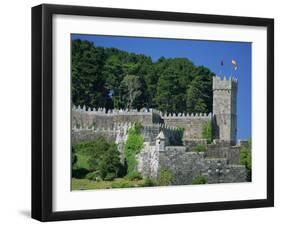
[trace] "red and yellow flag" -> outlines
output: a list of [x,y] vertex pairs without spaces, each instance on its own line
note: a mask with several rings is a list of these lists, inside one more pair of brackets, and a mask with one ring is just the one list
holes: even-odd
[[238,66],[237,61],[233,59],[232,60],[231,62],[234,67],[235,70],[237,70]]

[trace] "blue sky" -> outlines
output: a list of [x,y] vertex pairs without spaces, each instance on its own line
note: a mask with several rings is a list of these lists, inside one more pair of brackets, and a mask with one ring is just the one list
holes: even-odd
[[[237,132],[237,139],[248,139],[251,135],[251,64],[251,43],[241,42],[194,40],[165,39],[155,38],[145,38],[127,37],[113,36],[91,35],[83,35],[73,34],[71,38],[92,41],[96,46],[109,47],[113,47],[133,53],[144,54],[151,57],[153,61],[155,61],[163,56],[167,58],[184,57],[189,59],[197,66],[202,65],[207,67],[212,71],[219,76],[225,75],[227,78],[234,74],[238,79],[237,114],[238,119]],[[236,60],[238,64],[238,69],[234,72],[231,63],[232,58]],[[221,61],[225,64],[221,67]]]

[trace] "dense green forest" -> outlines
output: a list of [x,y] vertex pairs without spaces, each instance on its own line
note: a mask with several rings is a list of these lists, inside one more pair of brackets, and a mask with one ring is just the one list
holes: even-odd
[[108,109],[119,108],[126,108],[130,109],[135,108],[139,109],[144,108],[154,108],[168,113],[175,112],[212,112],[212,77],[214,74],[207,68],[203,66],[195,66],[189,59],[183,58],[167,58],[161,57],[154,63],[150,57],[142,54],[129,53],[115,48],[109,48],[97,47],[92,42],[77,40],[72,40],[72,101],[74,105],[92,107],[104,107]]

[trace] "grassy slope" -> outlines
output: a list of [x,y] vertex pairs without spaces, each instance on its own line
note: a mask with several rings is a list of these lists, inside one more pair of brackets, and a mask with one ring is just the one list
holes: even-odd
[[144,180],[141,180],[131,181],[124,178],[117,178],[112,181],[98,181],[100,182],[93,181],[86,179],[80,179],[72,178],[72,182],[71,180],[72,186],[72,190],[80,190],[99,189],[119,188],[130,187],[142,187],[144,183]]

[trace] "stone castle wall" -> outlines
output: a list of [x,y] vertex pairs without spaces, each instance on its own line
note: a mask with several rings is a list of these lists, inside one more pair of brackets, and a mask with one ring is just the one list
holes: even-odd
[[212,115],[210,112],[209,114],[203,113],[201,114],[199,113],[195,114],[191,114],[175,115],[165,115],[162,117],[166,125],[182,128],[184,129],[184,140],[202,139],[202,132],[204,125],[212,120]]
[[107,141],[111,142],[115,142],[117,134],[117,131],[111,130],[101,130],[83,129],[73,129],[72,132],[72,144],[76,144],[82,142],[90,141],[94,141],[98,138],[100,137],[104,137]]
[[193,178],[199,175],[204,171],[205,167],[204,157],[204,153],[187,152],[183,149],[182,148],[178,149],[173,148],[173,149],[160,152],[159,163],[160,167],[161,166],[159,170],[164,169],[169,171],[172,175],[172,183],[173,185],[177,185],[192,184],[192,182]]
[[117,110],[108,110],[107,112],[105,108],[93,109],[89,109],[91,108],[86,109],[86,107],[81,108],[80,106],[76,107],[74,106],[72,110],[72,128],[76,126],[77,127],[88,127],[93,128],[91,127],[100,128],[114,128],[114,125],[119,123],[138,122],[144,125],[150,125],[154,123],[162,123],[163,121],[160,116],[158,112],[152,109],[146,109],[141,111],[135,110],[125,110],[121,109]]
[[[108,141],[119,143],[120,137],[126,136],[129,128],[132,126],[132,123],[115,123],[111,129],[111,127],[107,128],[94,128],[96,127],[90,128],[87,127],[83,128],[78,128],[75,126],[72,130],[72,145],[80,142],[89,141],[93,141],[100,137],[104,137]],[[154,144],[157,136],[162,130],[166,138],[165,142],[169,145],[182,145],[183,134],[183,130],[173,127],[162,124],[154,124],[148,125],[142,127],[140,132],[143,137],[145,142],[149,142],[150,144]]]
[[232,147],[231,143],[220,141],[216,141],[216,143],[207,145],[207,149],[205,153],[207,158],[226,158],[228,164],[240,164],[240,146],[237,145],[233,146]]
[[155,124],[151,125],[147,125],[142,127],[141,129],[141,133],[144,138],[145,142],[150,142],[151,145],[155,144],[156,138],[161,131],[163,131],[164,135],[165,135],[166,141],[165,141],[167,145],[182,145],[183,143],[183,136],[184,132],[183,130],[176,127],[168,126],[165,124]]
[[[145,109],[140,111],[136,110],[112,110],[106,111],[106,109],[86,109],[86,107],[81,108],[80,106],[72,108],[72,128],[108,128],[113,129],[117,123],[119,124],[131,122],[132,123],[137,122],[141,123],[145,127],[153,126],[156,124],[164,125],[164,127],[177,128],[175,127],[184,129],[183,134],[183,140],[201,139],[203,126],[212,119],[212,114],[201,113],[191,114],[163,114],[157,110],[149,109]],[[157,135],[155,135],[157,130],[159,134],[159,129],[154,128],[155,133],[151,132],[152,136],[151,140],[152,142]],[[175,141],[170,144],[176,144],[179,142]],[[173,140],[172,138],[169,140]]]
[[136,170],[141,173],[143,177],[148,177],[157,178],[158,174],[159,164],[159,152],[156,148],[156,146],[151,146],[149,142],[145,142],[144,145],[144,147],[140,153],[136,155],[137,163]]
[[[209,157],[203,152],[199,152],[201,153],[187,151],[184,146],[166,146],[164,150],[157,152],[157,147],[155,146],[151,147],[154,158],[152,158],[152,152],[149,151],[148,144],[146,144],[146,148],[141,151],[137,156],[138,164],[137,169],[143,176],[156,178],[162,169],[168,170],[172,175],[172,185],[179,185],[192,184],[193,179],[198,176],[203,176],[207,179],[207,183],[221,183],[244,182],[246,181],[246,168],[238,163],[229,164],[229,159],[226,157]],[[154,167],[157,166],[157,171]]]

